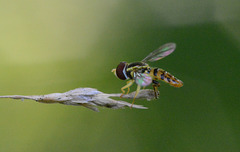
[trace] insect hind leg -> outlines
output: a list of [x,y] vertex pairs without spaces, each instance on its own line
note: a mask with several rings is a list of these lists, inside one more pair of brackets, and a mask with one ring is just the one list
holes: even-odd
[[155,99],[158,99],[159,94],[158,87],[160,87],[160,83],[158,81],[154,80],[152,81],[153,85],[152,84],[155,96]]
[[127,85],[125,85],[125,86],[121,88],[122,94],[120,97],[121,97],[125,94],[125,90],[124,89],[128,88],[128,90],[127,94],[128,94],[130,90],[130,86],[134,83],[134,80],[129,80],[128,82],[127,80]]

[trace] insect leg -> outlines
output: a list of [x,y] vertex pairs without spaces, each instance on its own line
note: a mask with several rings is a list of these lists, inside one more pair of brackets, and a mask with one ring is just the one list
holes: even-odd
[[128,88],[128,92],[127,93],[130,91],[129,87],[134,83],[134,80],[130,80],[127,82],[127,86],[126,84],[125,86],[121,88],[122,93],[123,92],[121,96],[119,97],[122,97],[125,93],[124,89]]
[[[130,91],[130,87],[128,87],[128,90],[126,94],[128,94]],[[127,84],[131,83],[131,81],[127,81]]]
[[133,105],[135,101],[135,99],[139,92],[141,88],[140,84],[139,86],[138,84],[137,89],[135,95],[133,99],[133,101],[130,108],[132,108]]
[[158,98],[159,94],[158,88],[160,85],[160,83],[158,81],[154,80],[152,81],[153,85],[152,84],[154,91],[156,100]]

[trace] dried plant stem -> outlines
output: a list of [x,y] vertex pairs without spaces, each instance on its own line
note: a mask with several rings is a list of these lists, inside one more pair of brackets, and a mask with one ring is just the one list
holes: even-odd
[[[63,93],[55,93],[44,95],[22,96],[24,95],[14,95],[0,96],[0,98],[4,98],[19,99],[23,100],[26,99],[34,100],[38,102],[45,103],[58,103],[66,105],[83,106],[92,110],[97,111],[99,111],[98,110],[97,106],[110,108],[115,109],[117,109],[127,107],[131,107],[131,103],[126,102],[112,99],[109,97],[120,97],[121,95],[120,93],[116,94],[109,94],[101,92],[96,89],[92,88],[76,88],[78,89],[71,90],[67,92]],[[145,89],[146,90],[141,90],[136,98],[137,99],[141,99],[139,98],[150,100],[154,98],[154,92],[153,90]],[[135,92],[132,92],[132,93],[125,95],[122,96],[122,98],[134,99]],[[140,105],[134,105],[136,104],[132,105],[132,108],[143,109],[147,109],[147,108]]]

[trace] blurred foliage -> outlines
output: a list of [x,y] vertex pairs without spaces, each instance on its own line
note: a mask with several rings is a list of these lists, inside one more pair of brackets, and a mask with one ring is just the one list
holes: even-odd
[[[137,99],[136,103],[148,106],[149,110],[117,110],[101,109],[100,114],[80,107],[42,104],[32,102],[1,99],[0,114],[1,123],[0,128],[0,151],[10,152],[15,151],[33,151],[37,152],[48,151],[144,151],[184,152],[193,151],[200,152],[227,151],[236,152],[240,151],[240,136],[239,87],[240,83],[237,79],[240,75],[239,70],[240,38],[240,1],[234,0],[223,0],[215,1],[211,0],[195,1],[183,0],[159,1],[155,0],[145,1],[118,1],[114,0],[92,1],[79,1],[74,0],[66,1],[15,1],[4,1],[0,0],[0,65],[1,73],[0,77],[1,95],[16,94],[28,95],[37,94],[46,94],[54,92],[64,92],[79,87],[92,87],[104,92],[114,93],[119,92],[125,82],[117,79],[110,71],[121,61],[133,62],[141,60],[151,51],[163,44],[169,42],[174,42],[178,45],[176,51],[168,57],[149,65],[165,69],[183,81],[185,86],[179,89],[171,87],[167,84],[161,83],[160,94],[160,99],[149,102]],[[133,86],[132,91],[137,87]]]

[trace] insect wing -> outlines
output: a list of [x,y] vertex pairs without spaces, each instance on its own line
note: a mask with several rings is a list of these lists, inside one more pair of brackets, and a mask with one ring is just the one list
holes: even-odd
[[149,62],[147,61],[153,62],[161,59],[169,55],[175,50],[176,46],[176,44],[174,43],[167,43],[156,50],[150,53],[147,57],[142,60],[142,62]]
[[152,83],[152,79],[150,75],[146,73],[136,73],[135,80],[136,83],[141,86],[145,86],[143,87],[150,85]]

